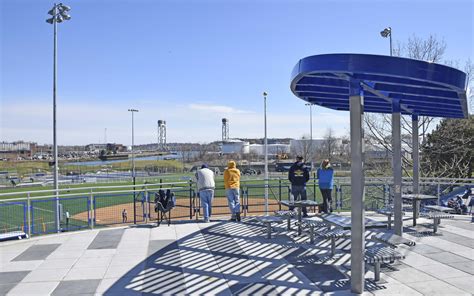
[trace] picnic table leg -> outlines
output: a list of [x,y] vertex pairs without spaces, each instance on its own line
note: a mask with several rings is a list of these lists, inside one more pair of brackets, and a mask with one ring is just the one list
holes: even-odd
[[301,215],[302,207],[298,206],[298,235],[301,235],[302,230],[301,229],[302,216]]
[[287,229],[290,230],[291,230],[291,216],[288,216],[287,221]]
[[335,254],[335,247],[336,249],[335,242],[335,238],[333,237],[331,237],[331,256],[334,256]]
[[374,277],[374,281],[376,282],[380,280],[380,261],[379,263],[378,261],[374,263],[374,272],[375,276]]
[[414,199],[413,212],[413,226],[416,226],[417,220],[419,213],[419,205],[420,201],[416,199]]
[[267,224],[267,239],[271,239],[271,223],[267,223],[269,222],[265,223]]
[[313,244],[314,242],[314,225],[310,225],[310,243]]
[[436,233],[437,231],[438,225],[438,221],[441,219],[437,218],[434,218],[433,225],[434,223],[434,228],[433,232]]
[[388,217],[388,228],[390,231],[391,227],[392,219],[391,218],[391,214],[389,214]]

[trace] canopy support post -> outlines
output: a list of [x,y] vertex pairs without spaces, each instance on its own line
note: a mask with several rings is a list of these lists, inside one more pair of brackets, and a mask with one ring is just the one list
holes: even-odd
[[350,79],[350,121],[351,153],[351,221],[352,225],[351,232],[351,292],[360,294],[364,292],[365,267],[364,263],[365,243],[365,227],[364,222],[365,218],[364,205],[364,184],[363,155],[364,151],[363,146],[363,127],[362,129],[363,120],[364,100],[363,98],[364,92],[360,82],[361,81]]
[[403,231],[402,208],[402,199],[401,195],[402,187],[402,177],[401,154],[401,124],[400,99],[392,99],[392,166],[393,170],[394,190],[394,230],[396,234],[401,236]]

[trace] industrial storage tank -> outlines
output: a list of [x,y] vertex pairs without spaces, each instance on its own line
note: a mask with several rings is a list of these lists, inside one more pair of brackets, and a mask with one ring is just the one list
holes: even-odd
[[250,150],[249,146],[250,146],[249,142],[238,140],[231,139],[231,140],[224,141],[222,144],[222,153],[225,154],[236,154],[234,153],[241,154],[248,154]]

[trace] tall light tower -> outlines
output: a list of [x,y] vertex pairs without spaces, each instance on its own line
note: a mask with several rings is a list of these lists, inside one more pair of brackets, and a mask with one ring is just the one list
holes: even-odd
[[158,123],[158,149],[163,151],[166,150],[166,121],[164,120],[158,120],[157,125]]
[[392,31],[391,27],[388,27],[386,28],[382,31],[380,32],[381,36],[385,38],[389,37],[390,41],[390,56],[394,55],[392,53]]
[[[133,185],[137,184],[136,183],[135,163],[134,148],[134,114],[135,112],[139,112],[139,110],[135,109],[128,109],[129,112],[131,112],[132,134],[132,144],[131,148],[132,156],[132,171]],[[134,193],[135,196],[135,191]],[[133,189],[135,190],[135,188]]]
[[269,216],[268,215],[268,176],[269,178],[268,171],[268,153],[267,132],[267,118],[266,109],[267,92],[263,92],[264,102],[264,158],[265,156],[264,164],[264,168],[265,188],[265,215]]
[[57,23],[60,23],[66,20],[70,20],[71,18],[68,14],[71,8],[61,3],[57,4],[54,4],[52,9],[48,11],[48,14],[51,15],[51,18],[47,19],[46,22],[53,25],[53,143],[54,165],[54,184],[56,199],[56,230],[60,233],[60,220],[59,203],[58,190],[59,192],[58,183],[58,174],[59,170],[58,163],[58,156],[56,124],[56,91],[57,69]]
[[222,142],[228,141],[230,137],[229,132],[229,120],[226,118],[222,118]]

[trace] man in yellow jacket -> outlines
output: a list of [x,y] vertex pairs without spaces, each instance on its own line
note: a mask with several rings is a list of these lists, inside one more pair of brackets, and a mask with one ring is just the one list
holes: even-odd
[[241,221],[240,212],[240,202],[239,198],[240,180],[240,170],[236,168],[236,163],[233,161],[229,161],[227,169],[224,172],[224,183],[226,191],[226,195],[228,199],[228,203],[230,211],[232,216],[231,221]]

